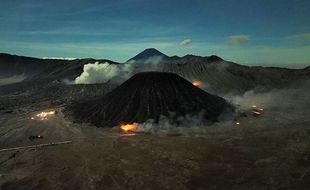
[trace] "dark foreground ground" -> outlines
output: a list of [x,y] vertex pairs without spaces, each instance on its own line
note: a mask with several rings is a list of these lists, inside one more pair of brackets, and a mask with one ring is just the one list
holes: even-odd
[[[45,107],[50,104],[34,101],[8,111],[4,109],[0,114],[0,149],[18,146],[72,140],[70,144],[7,152],[0,152],[0,190],[63,189],[197,189],[257,189],[261,190],[274,189],[286,190],[291,189],[305,190],[310,188],[310,136],[309,99],[304,90],[298,90],[286,90],[273,93],[240,97],[243,102],[238,102],[243,106],[248,101],[255,100],[264,105],[265,112],[263,117],[246,117],[239,120],[241,124],[236,126],[231,120],[206,127],[194,127],[160,131],[154,134],[139,134],[132,136],[125,136],[116,129],[97,128],[86,124],[75,124],[65,119],[61,112],[62,107]],[[34,121],[29,118],[34,114],[44,109],[56,109],[60,112],[46,121]],[[45,138],[31,141],[27,138],[32,135],[41,135]]]
[[[2,190],[35,189],[308,189],[310,185],[310,129],[303,126],[309,124],[300,122],[292,123],[292,127],[270,126],[262,126],[258,128],[251,128],[250,121],[245,121],[239,126],[230,125],[220,126],[216,129],[210,128],[202,131],[203,135],[191,134],[180,134],[180,136],[174,136],[167,134],[140,134],[133,136],[122,136],[116,129],[100,129],[84,125],[72,124],[64,120],[61,114],[44,122],[22,119],[18,122],[18,118],[13,116],[10,120],[5,116],[1,115],[1,135],[6,141],[1,141],[1,147],[11,147],[21,145],[60,141],[65,140],[73,140],[72,144],[63,145],[33,149],[0,153],[0,185]],[[41,133],[46,138],[33,142],[28,140],[28,135]],[[3,128],[10,124],[14,125],[14,133],[3,135]],[[255,125],[263,122],[256,120]]]

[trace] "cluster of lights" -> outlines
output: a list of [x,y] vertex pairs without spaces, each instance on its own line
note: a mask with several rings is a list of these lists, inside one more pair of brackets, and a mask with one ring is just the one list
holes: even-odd
[[56,111],[50,111],[48,112],[43,112],[39,113],[34,116],[31,117],[31,120],[35,120],[36,119],[44,121],[42,120],[48,120],[48,116],[53,115],[57,114],[56,113]]
[[[257,117],[262,115],[264,110],[263,108],[260,108],[256,105],[252,105],[251,108],[251,112],[253,115],[253,116]],[[238,126],[241,124],[239,121],[235,121],[234,124]]]
[[263,112],[264,110],[263,109],[256,106],[257,105],[252,105],[252,114],[255,116],[260,116]]

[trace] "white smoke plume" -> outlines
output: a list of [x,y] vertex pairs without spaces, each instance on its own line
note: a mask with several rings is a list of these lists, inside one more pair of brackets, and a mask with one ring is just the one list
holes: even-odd
[[143,62],[137,62],[133,60],[127,63],[119,64],[111,64],[107,62],[103,63],[98,62],[85,64],[83,69],[83,73],[75,79],[74,84],[83,84],[104,83],[112,80],[117,83],[122,82],[130,77],[134,74],[139,72],[154,71],[158,71],[160,67],[160,63],[162,62],[163,58],[160,56],[154,56],[149,58]]
[[75,79],[75,83],[78,84],[85,84],[100,83],[104,83],[110,80],[115,79],[120,79],[120,78],[124,79],[128,78],[131,73],[132,73],[133,68],[131,64],[118,64],[120,65],[115,64],[111,64],[107,62],[103,63],[96,62],[94,63],[89,63],[84,65],[83,73]]
[[153,56],[142,62],[136,61],[133,60],[129,62],[134,68],[133,72],[136,73],[140,72],[155,71],[159,71],[161,67],[161,64],[163,60],[163,57],[161,56]]

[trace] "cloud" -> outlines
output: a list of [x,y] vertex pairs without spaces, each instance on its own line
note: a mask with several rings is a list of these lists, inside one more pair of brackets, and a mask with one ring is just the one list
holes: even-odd
[[229,36],[228,39],[228,43],[232,45],[241,45],[246,43],[250,41],[250,36],[248,35],[231,35],[233,36]]
[[310,41],[310,32],[308,33],[304,33],[296,35],[294,36],[297,38],[299,38],[305,40]]
[[310,43],[310,33],[300,33],[302,34],[298,34],[288,37],[288,39],[292,40],[298,43],[299,44],[305,45],[309,45]]
[[62,60],[74,60],[78,58],[64,57],[42,57],[42,59],[49,59]]
[[187,46],[192,42],[190,39],[186,39],[182,41],[181,41],[179,45],[182,47],[186,47]]

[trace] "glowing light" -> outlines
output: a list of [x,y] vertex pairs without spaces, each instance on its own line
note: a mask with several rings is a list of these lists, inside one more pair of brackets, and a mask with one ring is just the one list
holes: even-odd
[[240,122],[237,122],[234,124],[239,125],[240,125]]
[[134,123],[132,124],[124,124],[120,125],[120,129],[124,131],[125,132],[133,132],[137,130],[138,126],[138,124]]
[[202,85],[201,81],[196,80],[192,82],[193,85],[197,87],[200,87]]
[[257,107],[259,106],[253,105],[252,106],[252,114],[255,116],[261,116],[263,113],[264,109]]
[[52,115],[55,115],[56,113],[56,111],[49,111],[47,112],[41,112],[37,114],[36,115],[31,117],[31,120],[35,120],[36,119],[44,121],[42,120],[48,120],[48,117]]
[[43,118],[49,115],[54,115],[55,113],[55,111],[51,111],[47,112],[42,112],[36,115],[38,117],[39,117]]
[[261,115],[261,113],[257,111],[252,111],[253,114]]

